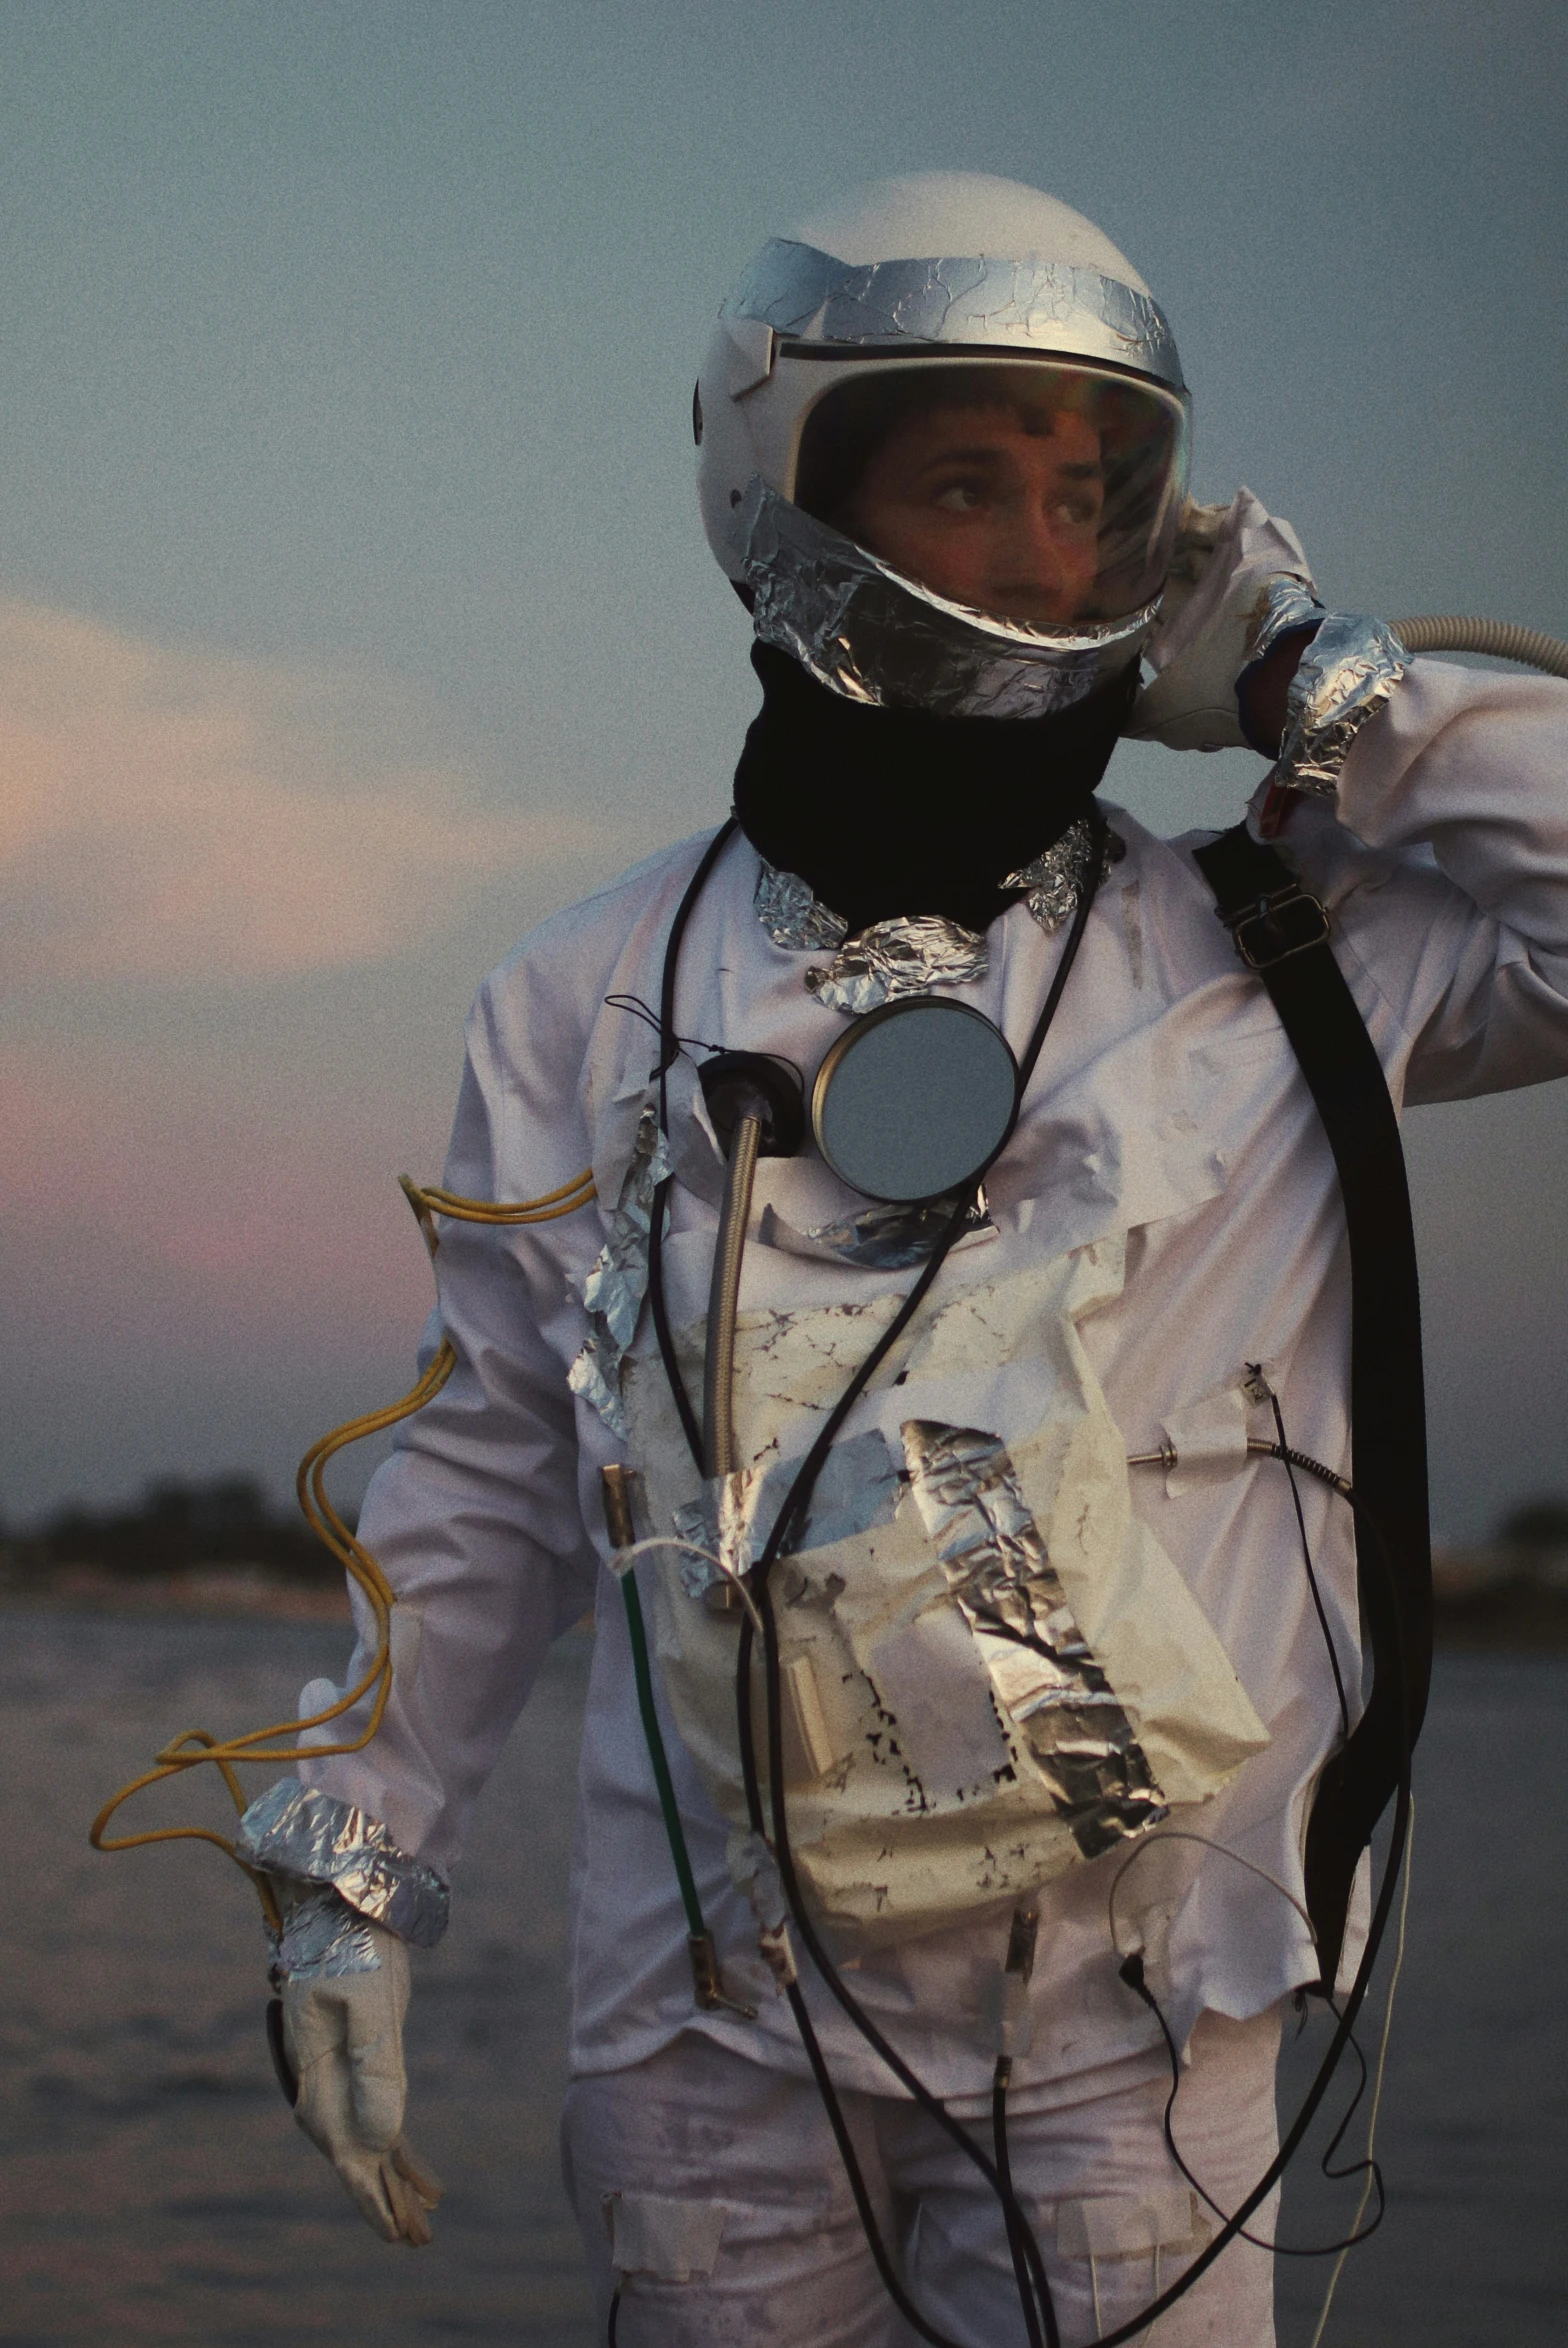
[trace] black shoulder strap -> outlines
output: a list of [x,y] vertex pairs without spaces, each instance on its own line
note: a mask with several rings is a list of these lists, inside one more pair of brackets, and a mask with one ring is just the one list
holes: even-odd
[[1397,1784],[1424,1715],[1431,1669],[1432,1605],[1424,1404],[1417,1269],[1408,1191],[1398,1127],[1381,1065],[1329,942],[1329,917],[1278,856],[1238,825],[1195,853],[1240,956],[1267,989],[1313,1096],[1335,1160],[1347,1225],[1352,1295],[1350,1403],[1358,1576],[1373,1665],[1373,1682],[1363,1715],[1348,1741],[1325,1765],[1313,1801],[1304,1856],[1307,1903],[1318,1938],[1322,1990],[1333,1989],[1355,1866]]

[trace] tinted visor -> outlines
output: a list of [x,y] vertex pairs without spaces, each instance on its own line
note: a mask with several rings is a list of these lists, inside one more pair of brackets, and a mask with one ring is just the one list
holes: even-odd
[[[1022,510],[1055,582],[1057,603],[1041,616],[1062,623],[1118,620],[1153,601],[1168,573],[1187,481],[1187,409],[1182,397],[1140,378],[1056,358],[988,359],[869,360],[825,392],[805,416],[791,489],[794,503],[930,588],[949,590],[911,548],[941,546],[946,534],[1011,528]],[[878,534],[877,517],[891,514],[901,535]]]

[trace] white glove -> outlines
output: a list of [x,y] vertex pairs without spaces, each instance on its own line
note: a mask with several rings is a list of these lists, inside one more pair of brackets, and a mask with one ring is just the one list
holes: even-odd
[[1237,711],[1236,682],[1251,657],[1272,581],[1284,576],[1314,587],[1303,549],[1291,525],[1271,517],[1251,491],[1242,488],[1229,506],[1187,504],[1158,625],[1144,655],[1158,673],[1134,704],[1125,732],[1136,738],[1156,739],[1173,748],[1210,750],[1247,744]]
[[328,2159],[367,2220],[385,2240],[424,2246],[432,2239],[428,2215],[442,2197],[440,2184],[417,2166],[401,2135],[407,2094],[401,2030],[410,1992],[408,1953],[402,1941],[367,1919],[358,1919],[358,1929],[369,1934],[377,1968],[336,1975],[301,1971],[281,1982],[285,2046],[299,2082],[294,2117]]

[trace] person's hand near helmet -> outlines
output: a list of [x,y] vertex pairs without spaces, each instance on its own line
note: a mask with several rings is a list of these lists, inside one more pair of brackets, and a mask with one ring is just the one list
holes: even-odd
[[429,2215],[441,2198],[441,2185],[416,2162],[402,2135],[407,2091],[401,2032],[410,1994],[408,1954],[403,1942],[373,1921],[355,1919],[356,1942],[367,1936],[372,1966],[346,1973],[304,1967],[280,1981],[285,2050],[298,2083],[295,2120],[326,2157],[368,2222],[386,2240],[421,2247],[432,2239]]
[[1159,621],[1144,656],[1158,673],[1136,700],[1126,730],[1133,737],[1158,740],[1175,749],[1213,749],[1246,745],[1272,756],[1283,728],[1285,695],[1310,624],[1282,639],[1244,684],[1239,708],[1238,685],[1253,661],[1254,647],[1274,582],[1290,578],[1312,594],[1313,580],[1300,542],[1290,524],[1270,516],[1257,498],[1244,487],[1228,505],[1187,505]]

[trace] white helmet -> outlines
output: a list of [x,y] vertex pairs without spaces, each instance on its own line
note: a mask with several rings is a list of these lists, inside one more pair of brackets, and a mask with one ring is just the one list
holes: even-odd
[[[929,173],[879,181],[761,250],[724,306],[695,393],[699,490],[706,533],[722,568],[752,599],[758,636],[797,658],[823,683],[854,700],[964,714],[1029,717],[1072,703],[1134,660],[1154,622],[1186,490],[1188,405],[1172,333],[1143,281],[1100,230],[1051,196],[987,174]],[[1020,364],[1040,373],[1044,398],[1088,417],[1100,435],[1104,489],[1095,594],[1070,623],[1052,626],[997,618],[946,598],[897,572],[835,527],[812,492],[814,437],[830,454],[845,385],[907,386],[910,373],[1007,368],[1015,378]]]

